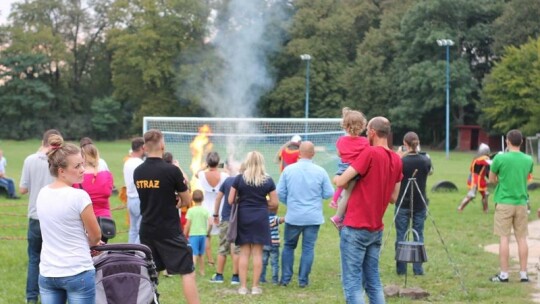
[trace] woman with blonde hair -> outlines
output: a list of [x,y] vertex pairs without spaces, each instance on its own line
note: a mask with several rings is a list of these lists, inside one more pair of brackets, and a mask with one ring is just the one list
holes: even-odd
[[259,286],[259,281],[262,270],[262,257],[264,245],[271,245],[270,229],[268,222],[268,207],[277,207],[278,200],[275,183],[272,179],[266,172],[262,154],[256,151],[253,151],[248,153],[244,163],[245,167],[243,174],[237,176],[234,181],[229,194],[228,200],[230,204],[238,203],[238,231],[235,243],[240,246],[239,270],[240,286],[238,293],[244,295],[248,293],[247,287],[247,281],[248,265],[250,257],[252,257],[253,268],[252,287],[251,294],[261,294],[262,290]]
[[[83,180],[81,183],[74,184],[74,188],[79,188],[85,190],[89,195],[91,199],[95,216],[112,219],[112,216],[110,206],[110,198],[113,188],[113,177],[110,171],[106,170],[100,170],[100,158],[98,148],[92,143],[87,143],[81,147],[81,152],[84,160],[85,160]],[[107,242],[107,237],[103,235],[102,241]]]
[[53,134],[48,141],[51,150],[47,154],[50,173],[55,178],[54,182],[42,188],[38,194],[36,206],[43,239],[43,245],[41,253],[39,283],[41,303],[77,303],[88,304],[95,303],[95,271],[89,248],[100,243],[101,232],[94,214],[90,197],[86,192],[80,189],[73,188],[72,184],[82,183],[84,172],[84,160],[78,147],[72,144],[64,144],[62,137]]

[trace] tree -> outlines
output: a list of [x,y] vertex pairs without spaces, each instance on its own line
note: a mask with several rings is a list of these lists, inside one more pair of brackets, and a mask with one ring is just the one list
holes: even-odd
[[[417,131],[425,141],[439,141],[444,133],[444,124],[439,123],[445,112],[444,92],[445,80],[445,49],[436,45],[437,39],[452,39],[456,44],[451,49],[451,124],[456,125],[475,120],[477,117],[468,117],[467,113],[474,112],[474,102],[478,97],[481,81],[493,64],[493,58],[490,47],[492,36],[489,25],[501,13],[501,6],[491,1],[444,0],[414,1],[411,6],[403,5],[406,10],[382,16],[392,19],[386,24],[383,18],[382,25],[393,26],[384,29],[388,36],[376,35],[366,37],[366,42],[361,47],[362,55],[367,54],[365,59],[359,59],[360,67],[369,67],[375,72],[365,74],[363,84],[367,87],[372,83],[377,83],[376,89],[362,88],[374,97],[378,88],[386,100],[376,109],[387,112],[397,132],[403,132],[423,126],[430,126]],[[357,70],[357,75],[363,71]]]
[[502,15],[495,20],[493,24],[494,38],[494,43],[493,43],[495,54],[502,55],[505,47],[510,45],[517,47],[528,42],[529,38],[537,39],[540,35],[540,19],[537,17],[540,16],[540,1],[534,0],[514,0],[506,2]]
[[519,129],[525,134],[535,135],[540,128],[540,101],[538,97],[540,93],[540,39],[532,40],[520,47],[509,46],[505,50],[505,54],[502,58],[501,62],[496,65],[491,74],[486,78],[483,92],[481,105],[483,105],[484,125],[490,128],[492,132],[504,133],[511,129]]
[[109,38],[109,46],[112,53],[112,79],[114,86],[113,98],[123,103],[123,109],[131,109],[135,112],[132,117],[133,126],[138,130],[142,123],[142,117],[146,115],[181,115],[183,111],[181,105],[175,97],[176,90],[174,86],[175,61],[188,46],[202,40],[205,32],[205,23],[208,12],[200,0],[174,0],[163,2],[159,2],[139,0],[135,1],[117,0],[114,5],[112,12],[114,27],[108,32]]
[[97,75],[102,70],[93,68],[100,65],[95,59],[103,58],[96,47],[103,44],[103,33],[108,23],[106,16],[109,0],[102,0],[88,1],[89,6],[84,6],[86,2],[63,0],[31,0],[23,2],[15,3],[10,16],[11,24],[7,29],[9,47],[2,52],[2,56],[27,56],[33,54],[43,54],[48,61],[46,68],[49,76],[41,78],[47,82],[54,96],[54,101],[46,111],[62,117],[68,117],[72,120],[57,119],[58,127],[70,137],[90,136],[90,125],[86,123],[89,119],[91,100],[96,96],[107,93],[111,89],[96,90],[91,80],[109,78],[108,75]]
[[270,116],[301,117],[304,113],[304,100],[305,82],[300,80],[305,78],[305,62],[301,61],[299,56],[306,53],[312,56],[310,76],[310,117],[335,117],[340,115],[341,109],[346,103],[347,89],[343,74],[356,58],[356,47],[370,27],[378,22],[379,8],[371,1],[345,1],[323,0],[310,1],[304,0],[295,2],[296,11],[289,34],[291,38],[286,44],[283,52],[273,61],[280,72],[277,87],[263,99],[262,109],[265,114]]
[[4,127],[0,129],[0,138],[20,139],[40,136],[44,129],[54,126],[55,122],[47,110],[54,104],[54,95],[46,80],[49,71],[47,67],[49,62],[45,56],[40,54],[24,55],[5,57],[0,59],[0,66],[6,67],[0,70],[0,80],[4,83],[0,85],[0,115],[2,118],[2,123]]

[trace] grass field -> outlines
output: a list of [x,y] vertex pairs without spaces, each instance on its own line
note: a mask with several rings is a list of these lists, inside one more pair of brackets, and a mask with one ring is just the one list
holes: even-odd
[[[408,276],[407,287],[421,287],[432,295],[424,302],[454,303],[531,303],[529,294],[533,291],[533,284],[517,284],[518,278],[515,260],[511,265],[515,271],[511,273],[511,283],[502,285],[488,282],[487,278],[498,271],[497,255],[484,252],[483,246],[497,242],[497,238],[492,235],[493,203],[490,201],[490,215],[483,215],[478,199],[470,204],[463,214],[457,214],[456,207],[466,192],[465,184],[469,163],[474,154],[452,152],[448,161],[441,152],[430,152],[436,171],[428,180],[428,190],[435,183],[442,180],[453,181],[459,188],[458,192],[436,193],[428,192],[431,215],[425,225],[425,244],[429,260],[425,265],[425,276]],[[316,248],[315,261],[310,279],[311,285],[305,289],[300,289],[295,280],[287,287],[279,287],[267,284],[263,286],[264,294],[260,296],[240,296],[236,294],[236,288],[226,283],[216,285],[208,283],[214,269],[207,268],[206,277],[198,277],[198,285],[202,303],[344,303],[340,282],[339,241],[335,228],[327,222],[321,228]],[[1,196],[0,204],[0,303],[23,303],[25,299],[25,288],[27,257],[26,251],[27,197],[17,200],[8,200]],[[380,266],[383,284],[404,286],[404,277],[395,276],[394,248],[395,232],[392,228],[393,206],[390,206],[385,217],[386,228]],[[7,173],[18,185],[22,163],[25,157],[35,151],[39,145],[39,141],[0,141],[0,146],[8,160]],[[117,186],[122,186],[122,161],[129,148],[129,141],[101,142],[97,145],[115,177]],[[159,286],[162,303],[184,303],[179,276],[161,278]],[[114,211],[120,234],[111,242],[125,242],[127,238],[126,210]],[[538,192],[531,192],[532,211],[530,221],[536,218],[536,209],[540,206]],[[413,301],[402,298],[388,298],[388,303],[408,303]],[[439,230],[454,264],[451,263],[435,227]],[[121,206],[120,201],[115,197],[111,201],[112,207]],[[325,216],[330,216],[334,212],[325,204]],[[230,278],[230,263],[226,268],[225,279]],[[458,268],[462,278],[457,276],[454,266]],[[460,279],[464,282],[465,290],[461,286]],[[279,213],[286,212],[283,206]],[[299,265],[297,257],[295,266]]]

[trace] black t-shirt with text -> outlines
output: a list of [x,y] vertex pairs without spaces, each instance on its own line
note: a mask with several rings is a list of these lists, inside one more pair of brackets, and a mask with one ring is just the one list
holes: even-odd
[[140,234],[155,237],[169,237],[181,234],[179,214],[176,204],[176,192],[180,193],[188,190],[183,176],[179,168],[171,164],[167,163],[160,158],[148,158],[134,170],[134,181],[140,200],[140,208],[142,217],[140,229]]

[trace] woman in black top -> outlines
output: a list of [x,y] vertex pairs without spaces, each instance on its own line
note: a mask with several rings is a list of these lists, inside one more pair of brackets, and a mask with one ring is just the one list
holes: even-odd
[[[403,139],[403,144],[397,152],[402,157],[403,169],[403,178],[401,184],[399,196],[396,205],[395,213],[396,239],[396,251],[398,242],[405,240],[407,230],[412,220],[412,227],[418,234],[419,239],[412,233],[415,241],[423,242],[424,222],[426,218],[426,209],[428,202],[425,191],[426,187],[427,176],[432,173],[432,168],[431,161],[428,155],[419,151],[419,146],[420,142],[418,136],[415,132],[407,132]],[[398,275],[404,275],[407,271],[407,263],[396,261],[396,270]],[[415,275],[424,275],[422,263],[413,263],[413,271]],[[415,172],[416,183],[420,191],[416,187],[415,183],[411,182],[405,193],[407,184]],[[411,202],[411,191],[414,191],[413,195],[413,199]]]

